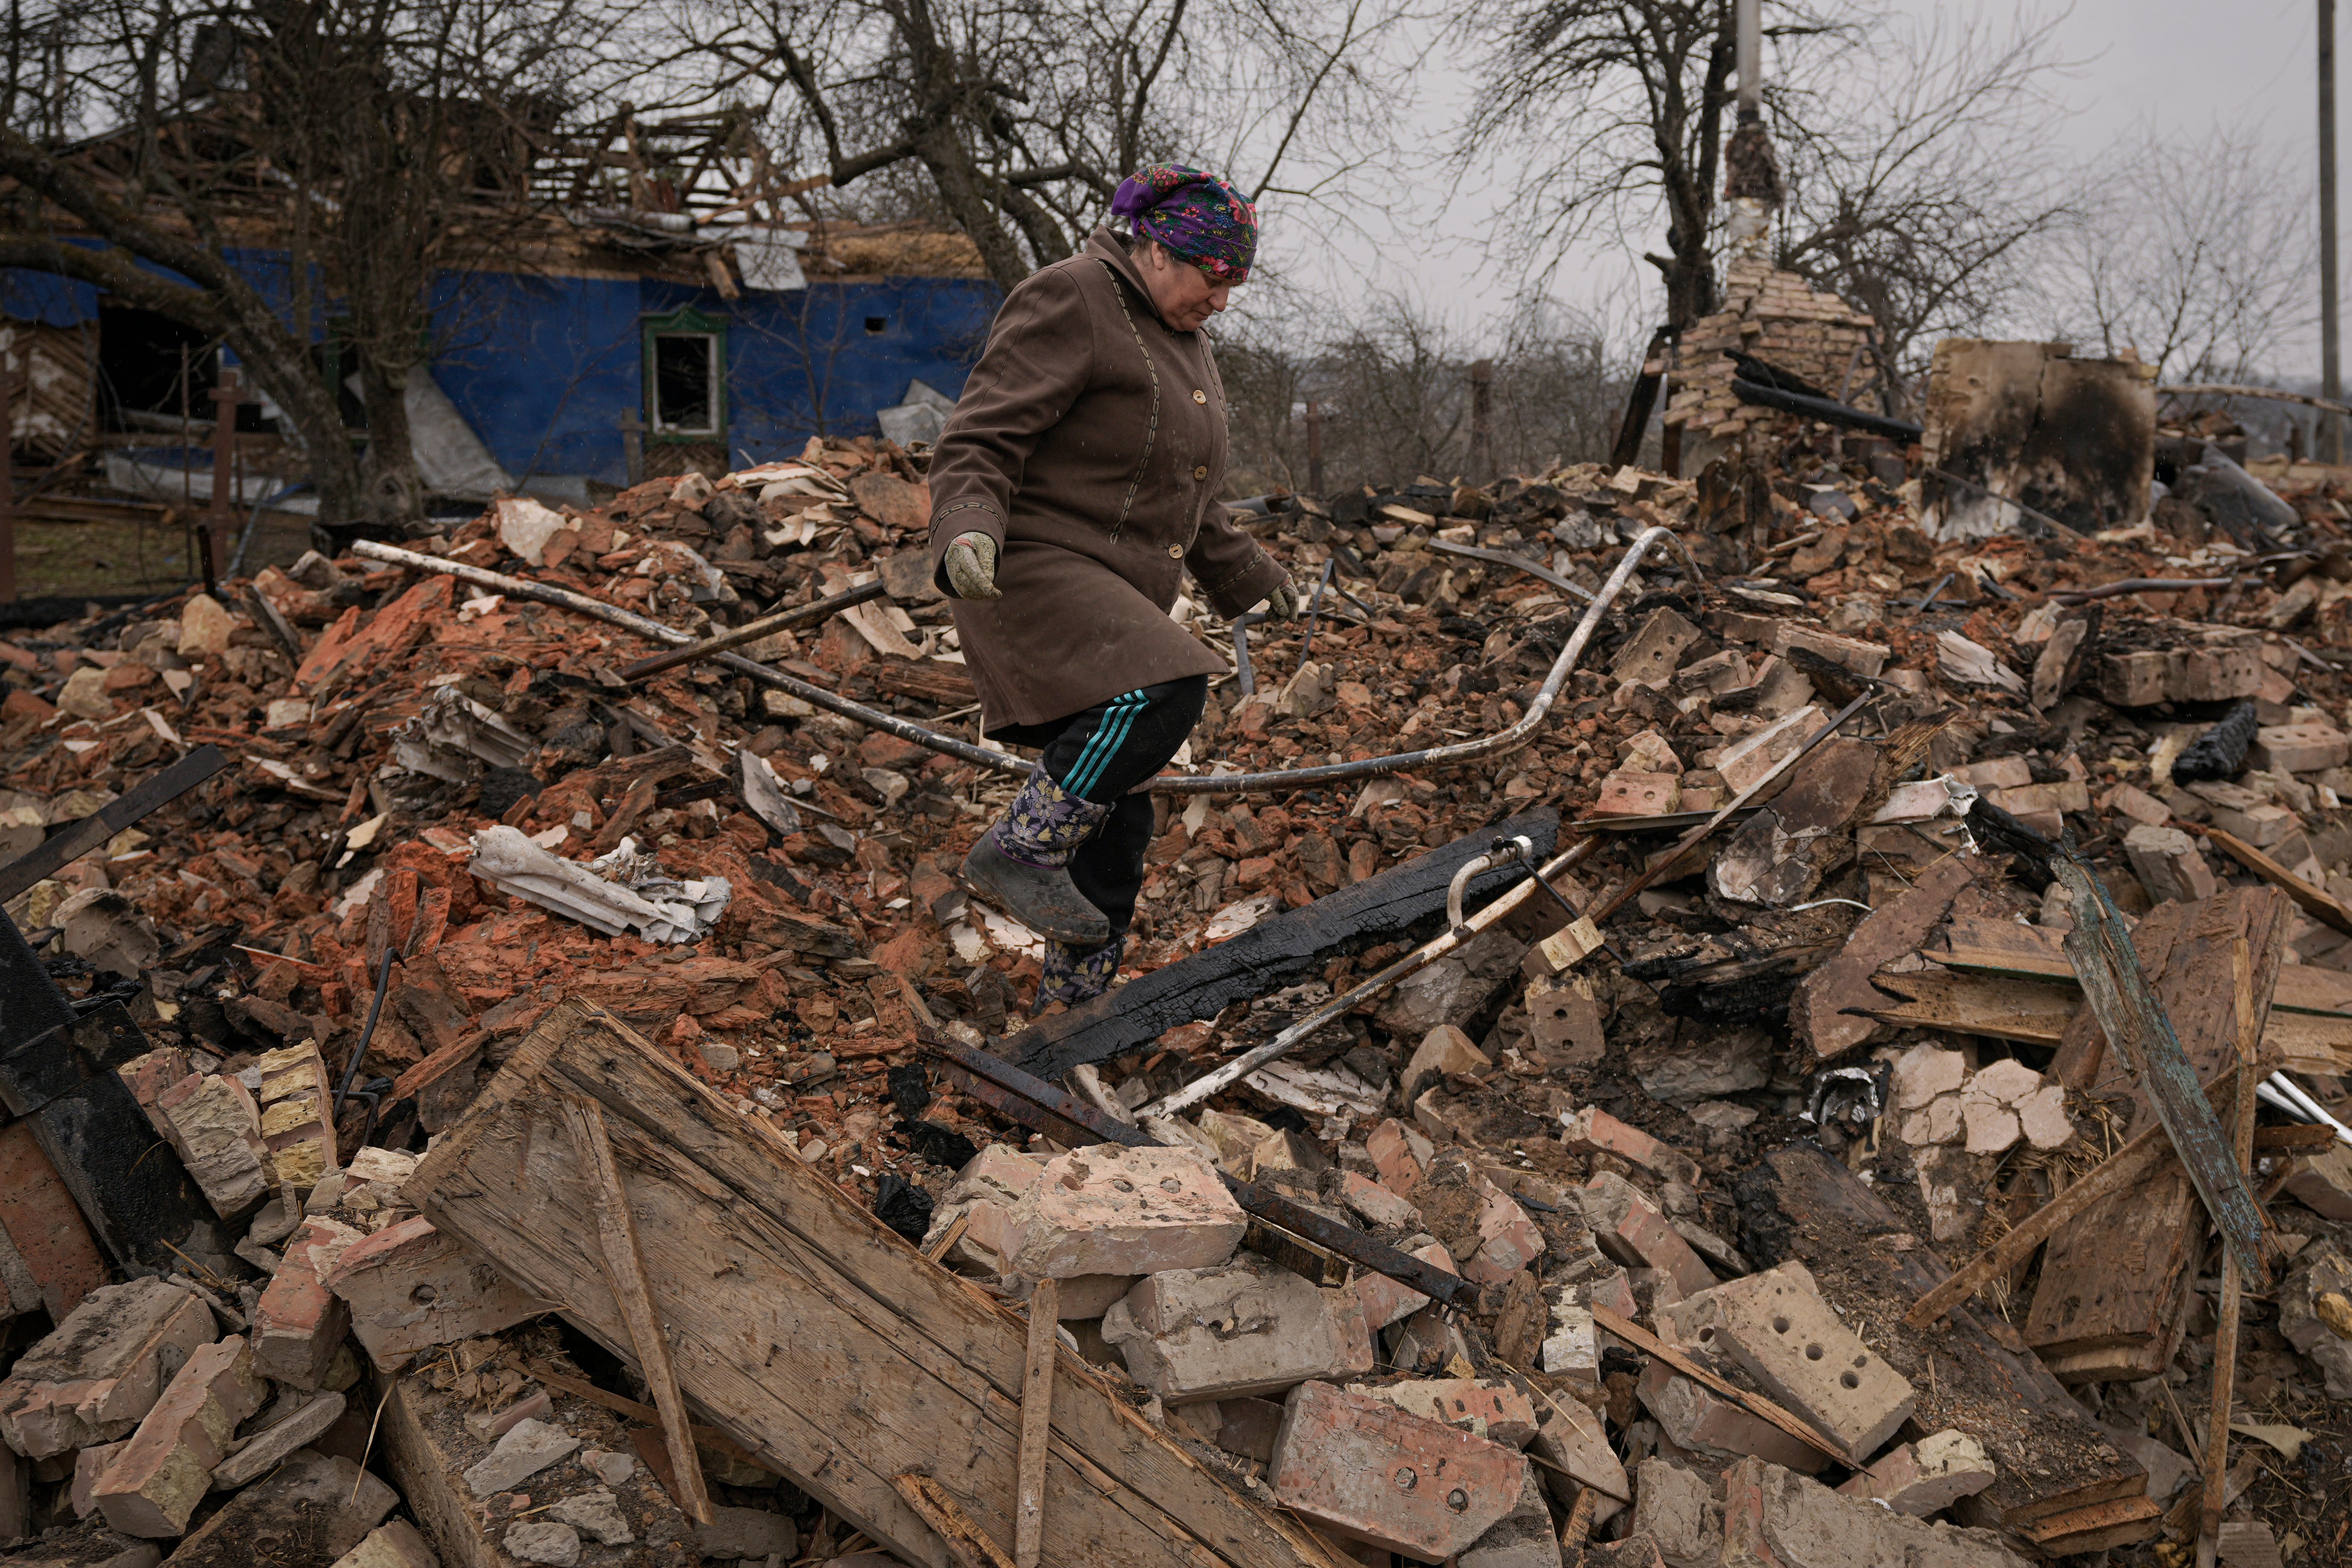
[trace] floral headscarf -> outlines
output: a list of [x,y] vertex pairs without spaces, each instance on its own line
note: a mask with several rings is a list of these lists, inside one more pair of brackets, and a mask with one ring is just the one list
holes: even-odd
[[1255,207],[1234,187],[1214,174],[1191,166],[1162,164],[1149,166],[1123,181],[1113,197],[1111,215],[1129,219],[1134,233],[1154,239],[1198,268],[1217,284],[1236,285],[1246,282],[1258,237]]

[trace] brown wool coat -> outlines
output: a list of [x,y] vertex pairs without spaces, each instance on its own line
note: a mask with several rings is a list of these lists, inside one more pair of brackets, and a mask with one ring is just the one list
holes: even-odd
[[1134,689],[1191,675],[1223,673],[1227,664],[1168,617],[1186,569],[1211,606],[1228,617],[1251,607],[1284,580],[1284,570],[1234,525],[1219,494],[1227,461],[1226,405],[1208,341],[1202,332],[1172,332],[1161,321],[1121,238],[1098,229],[1079,255],[1044,268],[1012,289],[994,322],[987,347],[942,435],[930,467],[932,571],[944,590],[941,559],[954,537],[977,530],[998,541],[997,601],[954,601],[951,611],[989,731],[1055,721]]

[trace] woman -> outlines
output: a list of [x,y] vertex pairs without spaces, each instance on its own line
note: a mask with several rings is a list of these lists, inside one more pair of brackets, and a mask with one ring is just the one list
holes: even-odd
[[1297,606],[1285,571],[1234,526],[1219,495],[1227,458],[1224,398],[1203,326],[1248,275],[1257,236],[1252,205],[1222,179],[1194,168],[1151,167],[1121,183],[1111,207],[1128,231],[1096,230],[1079,255],[1044,268],[1011,290],[934,456],[929,472],[933,573],[948,595],[988,735],[1043,752],[1007,813],[974,847],[962,869],[972,890],[1045,936],[1048,951],[1035,1006],[1082,1001],[1109,988],[1139,892],[1154,810],[1140,787],[1172,758],[1203,711],[1208,678],[1225,663],[1168,617],[1185,570],[1217,613],[1233,617],[1262,601],[1287,618]]

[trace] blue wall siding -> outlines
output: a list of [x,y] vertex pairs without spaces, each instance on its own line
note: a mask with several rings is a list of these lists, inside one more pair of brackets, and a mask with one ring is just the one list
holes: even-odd
[[432,369],[436,379],[504,467],[514,475],[583,474],[619,484],[626,478],[619,422],[624,414],[641,410],[640,340],[635,280],[486,273],[446,281],[436,304],[440,351]]
[[[436,380],[506,468],[517,475],[583,474],[617,484],[626,478],[621,418],[643,414],[642,321],[688,307],[726,323],[730,463],[795,457],[812,435],[876,435],[875,411],[899,403],[910,380],[919,379],[955,397],[980,352],[1002,294],[986,279],[896,278],[824,283],[784,294],[744,291],[739,299],[656,279],[485,273],[446,277],[436,292]],[[0,269],[0,313],[64,325],[95,319],[97,290],[43,273]],[[289,276],[284,252],[237,250],[230,258],[267,297],[282,301]]]

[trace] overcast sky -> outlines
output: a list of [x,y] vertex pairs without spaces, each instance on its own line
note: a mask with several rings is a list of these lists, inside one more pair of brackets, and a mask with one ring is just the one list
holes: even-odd
[[[2244,0],[2223,7],[2200,0],[2078,0],[2058,26],[2058,47],[2075,68],[2053,84],[2068,106],[2054,152],[2074,159],[2095,159],[2145,124],[2161,132],[2199,133],[2219,122],[2256,127],[2280,165],[2314,187],[2316,0]],[[1322,216],[1270,211],[1267,244],[1288,279],[1328,298],[1353,302],[1381,289],[1402,291],[1474,334],[1508,305],[1517,280],[1481,258],[1475,239],[1510,219],[1507,175],[1459,189],[1433,170],[1405,177],[1396,204],[1417,216],[1402,224],[1362,202],[1349,212],[1360,234],[1332,231]],[[1654,272],[1615,243],[1581,251],[1561,274],[1554,297],[1603,314],[1624,331],[1647,321],[1661,304]],[[1450,127],[1473,83],[1465,70],[1440,66],[1424,72],[1415,127]],[[2056,7],[2032,0],[1975,0],[1974,16],[2004,26],[2021,13],[2051,16]],[[2276,368],[2285,376],[2316,375],[2316,330]],[[1888,0],[1895,7],[1926,18],[1937,13],[1936,0]],[[2339,48],[2352,47],[2352,6],[2339,23]],[[1663,223],[1647,246],[1663,250]]]

